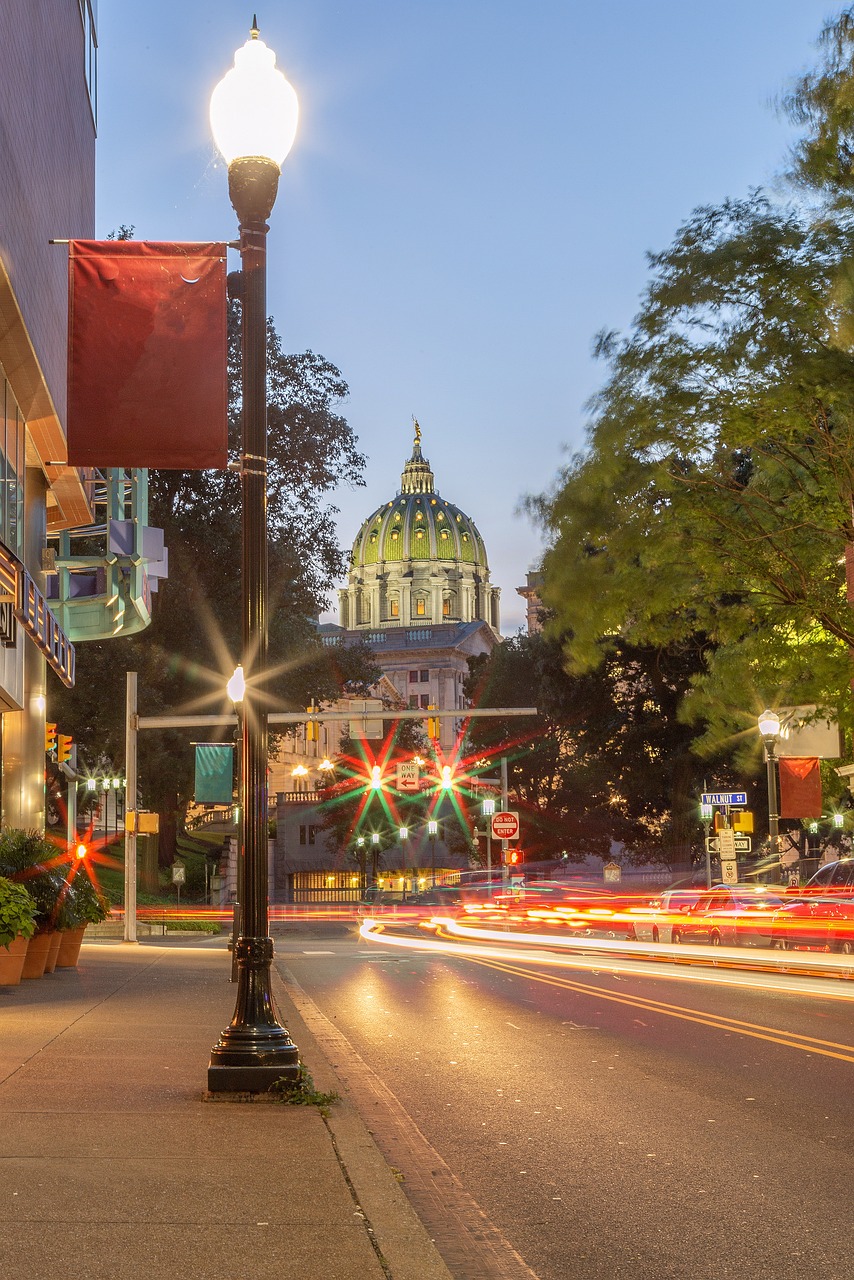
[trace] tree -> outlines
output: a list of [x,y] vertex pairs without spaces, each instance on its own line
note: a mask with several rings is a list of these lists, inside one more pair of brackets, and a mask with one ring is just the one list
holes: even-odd
[[[241,615],[240,596],[241,530],[239,477],[234,471],[152,471],[149,476],[150,524],[163,528],[170,557],[170,577],[161,583],[150,628],[134,637],[77,646],[77,681],[73,690],[51,689],[51,707],[73,730],[84,760],[123,759],[125,671],[139,671],[141,714],[230,710],[223,688],[240,656]],[[269,600],[270,676],[267,686],[272,709],[292,710],[337,697],[346,685],[361,691],[377,674],[365,648],[323,649],[313,622],[344,566],[334,527],[334,508],[322,500],[338,483],[361,484],[364,461],[348,423],[335,409],[348,390],[338,369],[313,352],[286,355],[271,320],[268,324],[269,520]],[[147,803],[161,813],[161,860],[172,861],[175,833],[191,797],[193,762],[186,734],[174,731],[140,737],[140,784]],[[229,453],[236,462],[240,449],[240,302],[229,302]]]
[[707,717],[713,703],[720,714],[709,719],[721,734],[744,729],[768,700],[815,702],[847,714],[854,618],[846,597],[845,558],[854,538],[854,361],[840,334],[842,314],[834,302],[839,273],[854,251],[854,225],[773,206],[758,192],[745,199],[698,211],[682,227],[670,249],[649,259],[654,274],[628,336],[600,335],[596,350],[608,363],[609,379],[592,403],[587,451],[571,460],[552,493],[529,502],[549,536],[543,596],[566,640],[567,661],[575,672],[595,669],[617,642],[660,648],[700,642],[709,673],[696,675],[697,714]]
[[[617,640],[595,670],[575,674],[566,672],[561,640],[539,633],[511,638],[488,654],[471,660],[466,693],[479,707],[536,705],[537,718],[472,718],[469,731],[473,751],[491,759],[506,754],[511,804],[521,810],[523,842],[528,858],[560,858],[581,862],[587,855],[609,858],[613,842],[622,843],[635,861],[670,861],[688,858],[698,838],[697,803],[706,766],[690,753],[692,732],[676,720],[676,708],[702,664],[702,652],[687,645],[664,650],[632,646]],[[718,779],[728,777],[723,763],[718,764]]]

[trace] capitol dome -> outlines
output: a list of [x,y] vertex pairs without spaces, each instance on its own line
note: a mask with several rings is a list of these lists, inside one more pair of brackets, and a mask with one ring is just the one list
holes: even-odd
[[404,466],[399,493],[372,513],[360,526],[351,552],[348,588],[339,592],[341,625],[349,629],[483,621],[499,633],[499,590],[491,586],[485,544],[472,518],[436,491],[433,473],[421,450],[421,429],[416,421],[412,455]]

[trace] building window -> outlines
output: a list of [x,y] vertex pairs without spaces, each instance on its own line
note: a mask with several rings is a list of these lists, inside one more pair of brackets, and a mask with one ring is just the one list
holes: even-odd
[[84,73],[94,122],[97,126],[97,37],[93,11],[96,7],[92,0],[79,0],[80,15],[84,30],[84,54],[85,60]]
[[419,678],[419,672],[417,671],[409,670],[409,683],[418,682]]
[[419,699],[417,694],[413,694],[409,696],[409,703],[410,709],[417,709],[419,705]]
[[23,416],[12,393],[11,387],[0,369],[0,538],[6,547],[20,558],[22,554],[23,523],[21,518],[24,498],[23,491],[25,426]]
[[422,709],[428,709],[430,705],[430,698],[429,694],[421,694],[420,697],[420,705]]
[[426,616],[426,602],[424,598],[417,598],[415,610],[416,616]]
[[420,682],[429,682],[429,669],[420,669]]
[[391,618],[399,618],[399,602],[395,597],[389,601],[389,614]]
[[452,602],[450,597],[444,597],[443,600],[442,611],[444,617],[451,617]]
[[315,844],[318,827],[314,825],[301,825],[299,829],[299,842],[302,846]]

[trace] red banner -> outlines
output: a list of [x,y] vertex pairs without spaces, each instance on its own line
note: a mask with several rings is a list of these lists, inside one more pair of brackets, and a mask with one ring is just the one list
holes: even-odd
[[780,818],[820,818],[822,813],[822,792],[819,762],[819,758],[779,758],[779,768],[780,792]]
[[222,468],[227,464],[227,323],[225,245],[221,243],[180,244],[133,241],[71,241],[69,256],[69,355],[67,436],[69,465],[81,466],[183,469]]

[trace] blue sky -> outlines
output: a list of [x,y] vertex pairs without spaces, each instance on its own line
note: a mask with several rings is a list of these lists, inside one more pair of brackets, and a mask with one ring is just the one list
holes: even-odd
[[[538,533],[517,509],[522,496],[550,488],[567,454],[584,444],[585,402],[602,379],[590,347],[597,330],[628,326],[647,278],[645,252],[663,249],[692,208],[777,181],[793,133],[774,108],[774,98],[815,59],[814,43],[825,20],[841,8],[816,0],[612,0],[608,5],[552,0],[257,0],[260,31],[300,96],[301,124],[270,223],[268,306],[288,349],[318,351],[340,368],[351,389],[343,409],[369,458],[366,489],[336,493],[341,544],[349,546],[362,519],[396,492],[417,415],[440,493],[473,516],[486,541],[493,582],[502,587],[502,630],[509,635],[522,624],[525,609],[515,591],[541,550]],[[139,239],[233,239],[236,232],[223,169],[209,136],[209,94],[248,35],[253,8],[233,0],[99,0],[98,236],[130,223]]]

